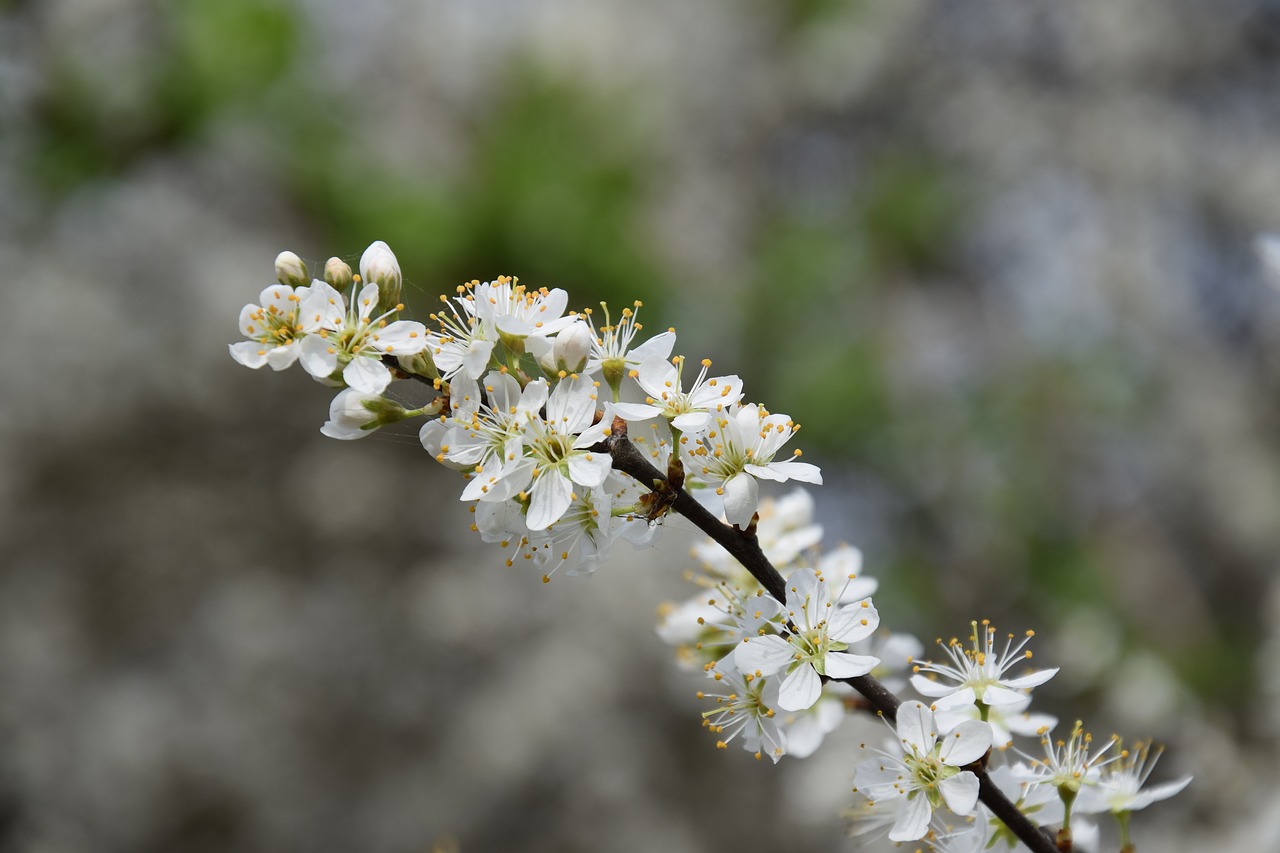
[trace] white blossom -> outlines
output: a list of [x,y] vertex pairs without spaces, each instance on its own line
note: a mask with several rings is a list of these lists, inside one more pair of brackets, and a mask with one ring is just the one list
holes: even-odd
[[1118,815],[1140,810],[1153,803],[1176,795],[1193,780],[1189,775],[1176,780],[1148,787],[1146,783],[1161,754],[1158,748],[1153,752],[1151,742],[1139,742],[1130,750],[1122,750],[1117,758],[1105,768],[1094,785],[1082,792],[1079,808],[1087,812],[1108,811]]
[[1100,750],[1094,751],[1092,747],[1092,736],[1084,730],[1081,722],[1077,721],[1069,738],[1054,740],[1048,733],[1041,737],[1044,758],[1028,756],[1030,764],[1022,769],[1017,768],[1019,778],[1077,795],[1084,787],[1095,784],[1100,776],[1100,768],[1116,759],[1118,755],[1106,756],[1110,749],[1118,740],[1112,736]]
[[995,641],[996,629],[983,619],[981,633],[977,621],[971,623],[970,648],[954,637],[946,643],[939,639],[938,644],[951,659],[951,664],[923,662],[916,666],[910,683],[922,695],[936,699],[934,707],[942,710],[980,703],[987,706],[1012,705],[1022,702],[1028,690],[1047,681],[1058,672],[1057,668],[1042,670],[1015,677],[1008,677],[1009,670],[1031,658],[1031,652],[1024,647],[1035,634],[1030,630],[1015,646],[1013,634],[1008,635],[1003,648],[998,648]]
[[879,615],[869,599],[839,605],[841,589],[832,589],[825,579],[812,569],[800,569],[788,579],[784,614],[787,624],[787,635],[771,634],[745,637],[734,649],[735,662],[740,670],[769,675],[785,669],[786,674],[781,685],[779,703],[785,710],[796,711],[810,708],[821,694],[821,677],[848,678],[867,674],[880,662],[877,658],[847,653],[848,645],[871,635],[879,625]]
[[301,310],[303,300],[311,293],[311,288],[306,286],[294,288],[284,284],[275,284],[264,289],[259,296],[259,304],[249,303],[242,308],[239,319],[240,331],[248,340],[229,345],[230,354],[238,362],[256,370],[267,364],[277,371],[287,368],[298,359],[300,352],[299,341],[320,328],[320,321]]
[[[432,420],[423,426],[419,434],[420,442],[442,463],[468,472],[472,477],[462,495],[463,500],[483,500],[490,485],[496,481],[504,465],[513,463],[523,457],[522,429],[529,418],[538,417],[549,396],[546,380],[531,381],[522,390],[516,378],[502,371],[491,371],[485,378],[483,395],[478,385],[465,376],[458,377],[451,386],[452,414],[449,418]],[[490,500],[506,499],[509,495],[494,495]]]
[[594,340],[584,371],[590,374],[601,374],[613,392],[613,401],[618,402],[621,381],[628,373],[650,358],[665,360],[669,357],[676,339],[674,329],[669,329],[634,347],[632,343],[637,334],[643,327],[637,320],[638,311],[642,304],[638,299],[631,308],[624,308],[618,324],[611,324],[607,306],[601,305],[605,313],[605,325],[597,328],[594,323],[594,315],[590,309],[584,312],[591,327]]
[[701,370],[688,391],[683,391],[682,380],[684,357],[679,356],[671,362],[661,358],[649,358],[630,374],[647,395],[645,403],[619,403],[616,410],[623,418],[640,421],[659,416],[667,418],[674,429],[695,435],[702,435],[712,426],[714,417],[740,401],[743,395],[741,379],[733,375],[706,378],[711,362],[708,358],[703,360]]
[[700,690],[697,698],[714,700],[717,707],[703,713],[703,725],[718,736],[717,747],[724,749],[734,738],[741,737],[743,748],[760,758],[767,755],[775,764],[787,751],[787,742],[777,719],[778,688],[777,679],[745,674],[732,669],[712,668],[707,674],[716,681],[716,690]]
[[911,841],[921,839],[928,833],[932,813],[944,805],[957,815],[971,815],[977,803],[979,784],[974,773],[960,769],[981,758],[991,746],[990,727],[979,721],[967,722],[944,736],[939,735],[932,711],[922,703],[914,700],[903,703],[898,709],[896,730],[900,749],[860,763],[855,772],[855,790],[873,801],[894,801],[898,808],[894,825],[889,834],[891,841]]
[[473,285],[469,293],[462,297],[462,306],[480,320],[489,338],[493,340],[501,336],[512,342],[531,336],[550,336],[574,322],[575,316],[562,316],[567,306],[567,293],[563,290],[542,288],[533,292],[511,277],[502,276],[492,281]]
[[285,251],[278,254],[275,260],[275,271],[279,282],[285,286],[294,287],[307,287],[311,279],[305,264],[297,254],[290,251]]
[[715,486],[717,493],[723,497],[725,516],[730,523],[744,529],[749,525],[758,507],[758,478],[779,481],[791,479],[819,484],[823,481],[817,466],[793,460],[775,461],[773,459],[797,428],[787,415],[772,415],[754,403],[730,408],[705,435],[693,440],[686,436],[681,448],[687,474]]
[[529,497],[526,524],[533,531],[543,530],[560,518],[575,498],[574,485],[592,489],[603,484],[611,468],[611,459],[607,453],[592,451],[592,447],[608,437],[611,419],[607,409],[603,418],[593,426],[597,396],[594,382],[586,377],[574,375],[560,381],[549,395],[546,406],[546,418],[530,417],[525,422],[522,435],[524,455],[517,460],[507,462],[493,484],[495,495]]
[[314,281],[302,307],[302,314],[307,323],[319,323],[316,332],[303,339],[300,359],[305,370],[318,379],[325,380],[341,369],[341,379],[347,386],[369,394],[381,394],[392,379],[390,371],[380,360],[383,355],[411,355],[422,351],[427,343],[425,326],[413,321],[384,322],[391,312],[377,317],[371,316],[379,301],[378,284],[369,282],[352,300],[349,308],[344,305],[341,295],[325,282]]

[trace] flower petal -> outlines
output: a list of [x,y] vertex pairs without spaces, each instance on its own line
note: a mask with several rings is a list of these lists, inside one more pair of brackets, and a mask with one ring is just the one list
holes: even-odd
[[992,742],[992,733],[989,725],[981,720],[970,720],[961,724],[953,731],[944,736],[939,756],[945,764],[961,767],[979,759],[990,749]]
[[922,793],[912,797],[907,797],[903,801],[895,823],[888,836],[891,841],[914,841],[923,838],[927,832],[932,813],[932,809],[927,796]]
[[378,395],[382,393],[390,383],[392,378],[390,371],[381,361],[374,357],[357,356],[350,361],[343,371],[343,379],[348,386],[364,393]]
[[815,484],[822,484],[823,481],[820,468],[813,464],[801,462],[784,461],[769,463],[768,468],[773,476],[767,478],[780,481],[793,480]]
[[931,752],[936,740],[935,724],[932,711],[924,704],[916,700],[908,700],[899,707],[897,715],[897,731],[900,741],[921,754]]
[[645,342],[631,349],[626,355],[626,361],[633,363],[642,363],[650,358],[654,358],[665,361],[669,358],[676,341],[676,333],[668,331],[654,336]]
[[1002,679],[1002,683],[1009,688],[1022,689],[1034,687],[1044,683],[1050,679],[1059,671],[1058,667],[1034,672],[1012,679]]
[[927,697],[943,697],[955,692],[956,688],[954,684],[946,684],[929,678],[921,673],[911,676],[910,682],[912,687],[918,692]]
[[977,701],[975,692],[972,687],[953,688],[949,692],[937,697],[937,701],[932,703],[935,710],[945,710],[949,711],[964,707],[970,707],[975,705]]
[[634,403],[614,403],[613,408],[617,415],[630,422],[641,422],[660,415],[662,410],[656,406]]
[[777,635],[771,634],[763,636],[754,636],[746,638],[733,649],[734,664],[744,673],[752,673],[759,672],[764,675],[771,675],[794,659],[795,651],[789,642]]
[[743,529],[748,527],[758,507],[758,485],[755,479],[748,474],[737,474],[724,482],[723,487],[724,510],[727,521]]
[[813,666],[808,663],[802,663],[789,673],[783,681],[779,692],[778,705],[786,711],[803,711],[813,706],[821,694],[821,680]]
[[539,476],[530,493],[531,497],[526,522],[530,530],[537,531],[544,530],[562,517],[572,503],[572,482],[558,470],[551,469],[545,471]]
[[845,652],[828,652],[824,659],[824,668],[827,675],[833,678],[849,678],[868,674],[880,663],[880,659],[873,656],[858,655]]
[[243,341],[229,345],[230,354],[239,364],[255,369],[262,368],[267,362],[267,346],[256,341]]
[[849,643],[857,642],[868,637],[878,629],[880,622],[879,614],[869,598],[839,607],[830,620],[828,628],[829,637],[840,642]]
[[939,784],[939,790],[948,807],[957,815],[968,815],[972,813],[976,805],[979,792],[979,784],[976,774],[966,771],[943,780]]
[[294,341],[272,348],[266,355],[267,363],[276,371],[283,370],[290,366],[298,359],[300,352],[299,345]]
[[611,469],[611,457],[606,453],[587,453],[574,453],[568,460],[569,476],[574,483],[590,488],[594,488],[603,484]]
[[426,329],[423,324],[413,321],[395,321],[377,332],[375,340],[368,347],[378,353],[396,355],[411,355],[422,351],[427,346]]
[[302,340],[301,345],[300,358],[302,366],[309,374],[318,379],[325,379],[336,370],[338,363],[337,355],[325,338],[318,336],[308,336]]

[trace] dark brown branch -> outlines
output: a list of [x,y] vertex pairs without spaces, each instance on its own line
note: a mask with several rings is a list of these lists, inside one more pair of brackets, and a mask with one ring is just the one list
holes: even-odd
[[[600,449],[610,452],[614,468],[631,476],[658,495],[662,503],[687,518],[742,564],[774,599],[784,602],[786,597],[785,581],[761,550],[752,527],[745,531],[720,521],[685,491],[671,484],[665,475],[652,465],[637,447],[627,439],[625,422],[615,421],[613,432]],[[1052,839],[1028,819],[994,784],[980,762],[965,768],[975,773],[979,782],[979,798],[1021,840],[1035,853],[1059,853]],[[894,722],[901,700],[871,675],[837,680],[850,685],[890,722]]]
[[434,379],[406,371],[400,367],[399,363],[396,357],[391,355],[383,355],[381,358],[382,363],[393,371],[393,375],[397,378],[406,378],[416,380],[438,390]]

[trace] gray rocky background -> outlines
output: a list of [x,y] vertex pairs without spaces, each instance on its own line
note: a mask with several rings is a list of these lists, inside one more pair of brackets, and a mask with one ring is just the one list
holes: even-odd
[[1187,793],[1134,818],[1140,851],[1280,850],[1275,702],[1280,701],[1280,295],[1254,257],[1254,235],[1280,226],[1280,4],[1266,0],[707,0],[703,2],[322,0],[12,0],[0,3],[0,397],[0,851],[842,851],[855,743],[877,730],[851,722],[819,757],[767,767],[736,750],[719,753],[698,725],[697,680],[676,671],[651,628],[658,603],[682,596],[692,534],[674,522],[654,549],[620,555],[593,579],[540,583],[471,540],[457,480],[422,453],[410,428],[350,445],[319,436],[330,394],[300,373],[251,373],[228,359],[238,309],[271,280],[274,254],[288,248],[317,263],[385,238],[399,254],[418,314],[459,281],[504,273],[569,290],[576,305],[644,298],[651,328],[678,327],[678,350],[744,376],[749,394],[805,424],[800,442],[829,478],[817,496],[828,539],[862,546],[887,623],[929,637],[964,633],[971,617],[1038,631],[1037,660],[1064,670],[1037,695],[1062,718],[1170,744],[1157,776],[1196,773]]

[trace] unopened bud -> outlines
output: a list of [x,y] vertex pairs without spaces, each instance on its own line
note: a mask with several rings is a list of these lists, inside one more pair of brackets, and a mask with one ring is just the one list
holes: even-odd
[[289,251],[284,251],[277,256],[275,262],[275,270],[277,279],[281,284],[292,287],[297,287],[309,285],[311,280],[306,266],[299,256]]
[[382,241],[375,241],[364,252],[359,263],[361,278],[367,283],[377,283],[379,292],[379,303],[377,311],[379,314],[394,310],[400,300],[402,279],[400,267],[396,258],[386,243]]
[[397,357],[398,364],[405,372],[434,380],[439,378],[439,374],[427,350],[418,353],[409,355],[401,355]]
[[558,368],[569,373],[581,372],[591,352],[594,339],[589,327],[585,322],[579,320],[560,331],[554,338],[554,357]]
[[346,389],[337,395],[330,405],[329,420],[320,428],[323,434],[333,438],[349,440],[365,437],[382,426],[400,421],[409,416],[408,411],[394,401],[375,395],[366,394],[352,389]]
[[324,273],[325,281],[341,293],[345,293],[353,281],[353,274],[350,266],[337,257],[331,257],[326,263]]

